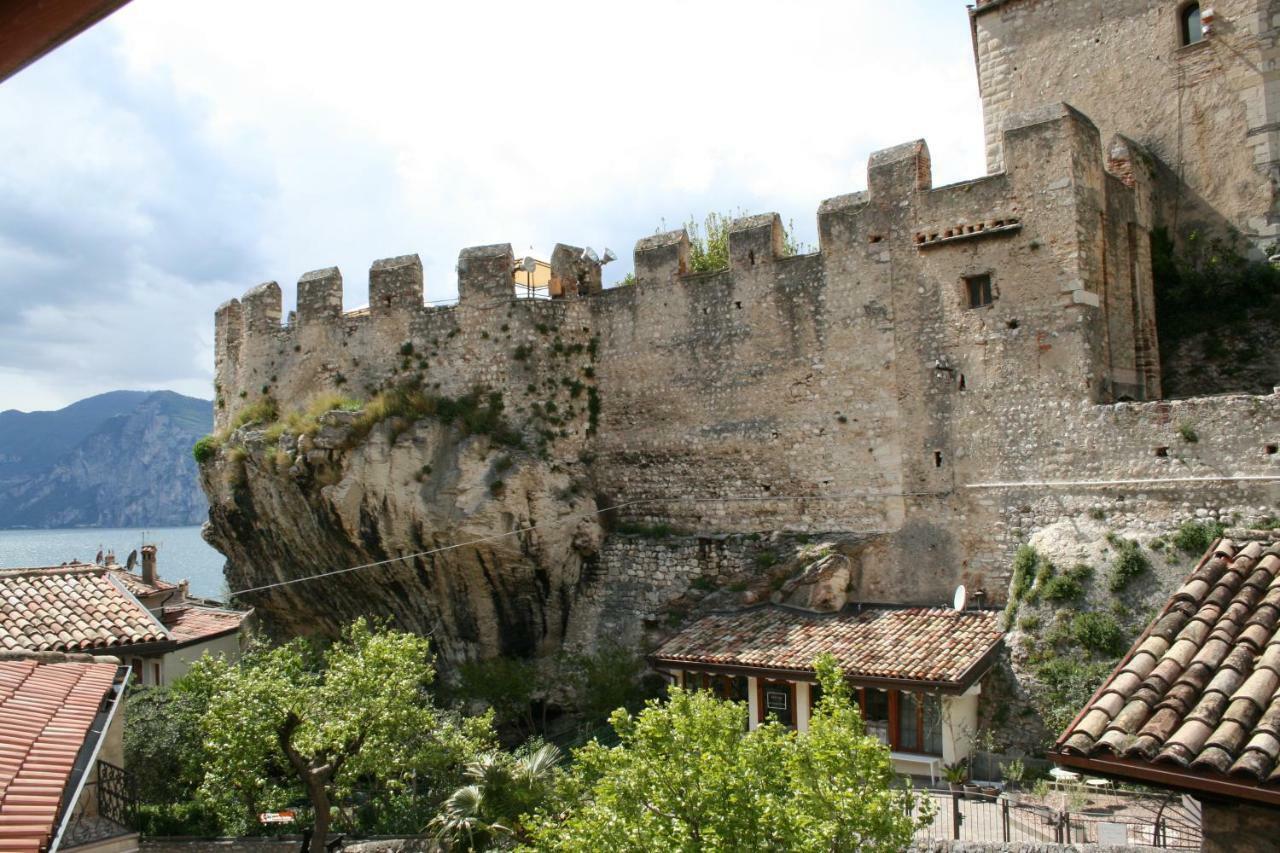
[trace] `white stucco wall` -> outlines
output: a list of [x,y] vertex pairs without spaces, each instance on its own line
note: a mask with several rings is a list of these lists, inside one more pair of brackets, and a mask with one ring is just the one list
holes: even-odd
[[[207,652],[214,657],[223,656],[230,661],[238,660],[242,651],[241,636],[238,632],[181,648],[164,655],[162,663],[163,684],[170,684],[187,673],[193,663]],[[149,670],[146,684],[151,684],[151,674]]]
[[942,698],[943,727],[943,761],[949,764],[971,754],[978,725],[978,695],[981,689],[975,684],[970,690],[960,696]]
[[810,686],[809,682],[796,682],[796,725],[797,731],[804,732],[808,731],[811,713]]

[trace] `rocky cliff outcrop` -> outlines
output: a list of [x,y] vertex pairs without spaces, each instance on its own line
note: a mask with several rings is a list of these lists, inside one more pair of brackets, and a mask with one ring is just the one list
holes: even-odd
[[[284,435],[271,442],[262,429],[242,428],[202,467],[203,484],[212,501],[205,538],[228,557],[226,575],[232,591],[284,584],[241,594],[239,599],[254,606],[269,628],[282,634],[334,634],[356,615],[383,616],[399,627],[432,636],[446,664],[497,654],[527,656],[555,652],[574,628],[579,587],[592,572],[603,534],[594,514],[595,502],[581,485],[584,472],[436,418],[382,421],[360,436],[359,415],[336,411],[323,415],[314,435]],[[287,582],[331,571],[326,579],[300,583]],[[380,564],[348,573],[344,568]]]

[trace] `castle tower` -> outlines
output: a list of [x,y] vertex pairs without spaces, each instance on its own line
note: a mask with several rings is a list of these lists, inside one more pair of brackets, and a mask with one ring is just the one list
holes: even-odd
[[1222,0],[1201,3],[1164,0],[977,0],[970,13],[985,127],[988,167],[993,174],[1005,167],[1000,132],[1007,117],[1048,102],[1066,102],[1089,116],[1098,126],[1104,141],[1119,133],[1139,143],[1157,159],[1155,223],[1180,236],[1195,231],[1222,234],[1234,228],[1265,252],[1280,234],[1280,91],[1274,70],[1280,3],[1272,0]]

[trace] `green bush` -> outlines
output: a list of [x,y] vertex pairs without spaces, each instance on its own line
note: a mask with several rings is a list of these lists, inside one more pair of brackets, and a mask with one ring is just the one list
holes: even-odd
[[1178,429],[1178,433],[1183,440],[1188,443],[1197,443],[1199,439],[1198,434],[1189,422],[1184,421],[1179,424]]
[[[1267,262],[1246,257],[1237,241],[1216,238],[1207,240],[1196,232],[1187,236],[1182,256],[1175,255],[1173,239],[1165,229],[1156,229],[1152,234],[1152,264],[1162,351],[1166,351],[1180,339],[1201,332],[1209,332],[1215,341],[1220,330],[1219,318],[1268,308],[1275,305],[1280,294],[1280,271]],[[1206,312],[1205,307],[1210,301],[1216,310]]]
[[536,664],[532,660],[509,657],[497,657],[484,660],[467,662],[458,666],[458,682],[454,690],[455,698],[469,702],[477,702],[493,709],[495,725],[516,731],[523,738],[536,732],[537,724],[533,711],[533,701],[539,689],[539,682]]
[[1112,592],[1118,593],[1126,589],[1132,580],[1150,570],[1150,562],[1142,552],[1139,544],[1135,541],[1112,537],[1111,542],[1119,550],[1112,564],[1112,572],[1109,583],[1109,587]]
[[275,400],[269,396],[264,396],[240,410],[232,422],[231,430],[233,431],[243,426],[251,424],[265,425],[274,422],[278,416],[278,409]]
[[[706,216],[701,227],[693,217],[683,224],[690,243],[689,259],[691,272],[707,272],[727,268],[729,264],[729,230],[736,216],[732,213],[720,213],[712,212]],[[782,252],[784,256],[790,256],[809,250],[791,237],[789,229],[784,230]],[[740,210],[738,216],[744,215]]]
[[202,465],[212,460],[216,455],[222,442],[214,435],[210,434],[202,437],[195,442],[192,449],[193,456],[198,465]]
[[1184,522],[1172,536],[1172,544],[1182,552],[1192,555],[1202,555],[1216,539],[1221,536],[1225,528],[1220,522],[1209,522],[1201,523],[1189,520]]
[[197,801],[172,803],[142,803],[137,806],[138,829],[143,836],[158,837],[186,836],[203,837],[216,837],[223,832],[217,813]]
[[1065,603],[1079,601],[1084,595],[1084,583],[1092,577],[1093,572],[1092,568],[1084,564],[1078,564],[1066,573],[1051,578],[1046,582],[1041,592],[1042,597],[1047,601],[1054,603]]
[[1040,559],[1039,555],[1031,545],[1023,545],[1017,550],[1012,567],[1012,584],[1010,594],[1010,601],[1021,601],[1031,587]]
[[1046,660],[1034,668],[1034,676],[1040,683],[1041,689],[1031,692],[1031,698],[1053,737],[1068,725],[1109,673],[1113,665],[1111,662],[1082,662],[1074,658],[1054,657]]
[[778,560],[778,556],[775,552],[766,550],[756,554],[754,561],[757,567],[761,569],[768,569],[777,564]]
[[1087,612],[1074,615],[1071,624],[1071,637],[1079,645],[1095,654],[1114,657],[1122,653],[1126,646],[1124,633],[1120,625],[1110,614],[1102,612]]
[[419,388],[406,384],[381,392],[368,402],[352,425],[352,441],[359,441],[381,422],[399,418],[407,424],[430,417],[458,427],[467,435],[487,435],[497,444],[513,447],[523,447],[523,440],[518,431],[509,426],[504,416],[504,406],[501,394],[477,388],[462,397],[455,398],[428,394]]

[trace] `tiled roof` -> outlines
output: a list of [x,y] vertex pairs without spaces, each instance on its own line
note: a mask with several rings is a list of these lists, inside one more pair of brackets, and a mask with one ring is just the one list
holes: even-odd
[[729,667],[812,672],[814,658],[827,651],[835,656],[848,678],[930,682],[938,686],[967,687],[983,673],[981,665],[997,647],[1002,636],[997,613],[988,611],[958,611],[942,608],[867,608],[822,615],[772,605],[753,609],[707,616],[677,634],[652,655],[657,662],[672,664],[685,663]]
[[97,566],[76,565],[44,569],[0,570],[0,650],[59,651],[83,651],[170,640],[168,632],[135,598],[108,576],[108,570]]
[[117,665],[111,662],[97,663],[85,662],[41,663],[31,660],[0,660],[0,849],[7,851],[39,851],[50,842],[77,754],[83,746],[96,715],[116,676]]
[[1280,795],[1280,542],[1222,540],[1213,546],[1120,665],[1058,741],[1058,750],[1068,756],[1118,758],[1130,765],[1175,772],[1192,788],[1198,781],[1240,783]]
[[146,584],[140,575],[132,573],[120,568],[110,568],[111,575],[122,583],[135,596],[145,596],[156,592],[176,589],[177,585],[157,577],[155,584]]
[[175,641],[180,644],[184,644],[212,638],[239,629],[249,613],[212,608],[186,605],[180,607],[164,608],[161,615],[162,621]]

